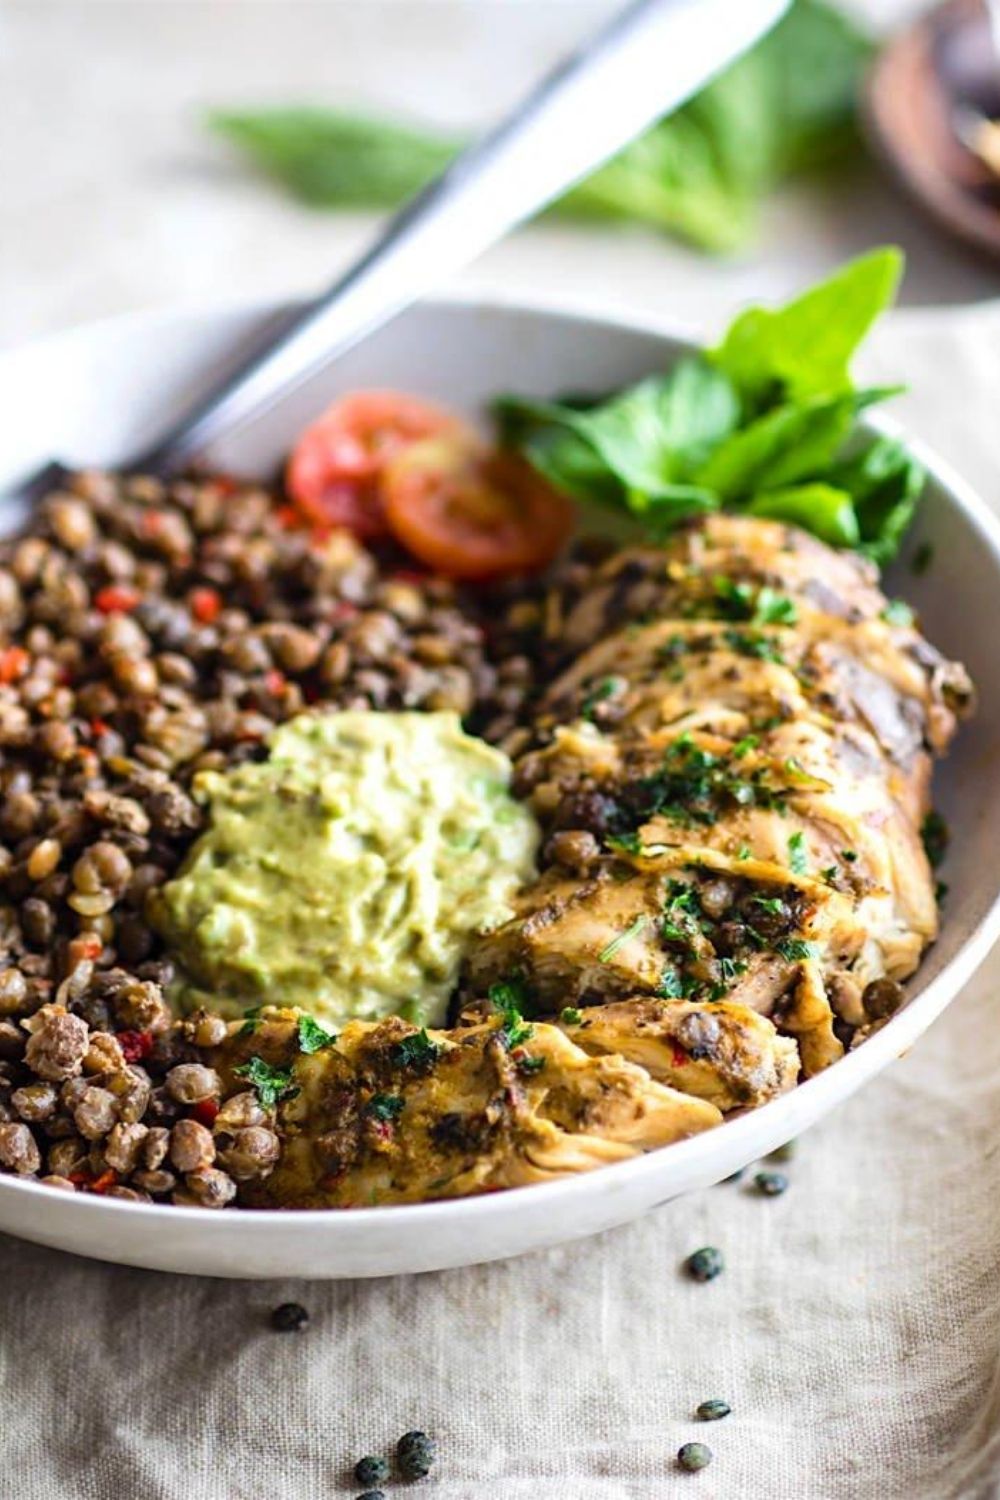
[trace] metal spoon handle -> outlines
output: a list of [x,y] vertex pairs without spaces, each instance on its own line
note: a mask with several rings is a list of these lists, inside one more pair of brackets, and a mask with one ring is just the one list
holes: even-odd
[[295,314],[276,335],[274,329],[135,464],[162,473],[187,464],[224,432],[235,428],[468,262],[522,221],[535,213],[688,97],[747,48],[780,17],[790,0],[635,0],[586,47],[554,70],[501,125],[458,157],[450,167],[393,218],[378,241],[330,290]]

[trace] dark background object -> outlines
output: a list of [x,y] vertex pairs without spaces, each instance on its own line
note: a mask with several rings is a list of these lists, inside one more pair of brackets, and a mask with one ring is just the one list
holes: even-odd
[[1000,65],[984,0],[947,0],[891,39],[873,66],[866,92],[864,117],[871,144],[904,186],[951,233],[994,258],[1000,258],[1000,180],[960,139],[955,126],[958,112],[966,107],[991,118],[1000,115]]

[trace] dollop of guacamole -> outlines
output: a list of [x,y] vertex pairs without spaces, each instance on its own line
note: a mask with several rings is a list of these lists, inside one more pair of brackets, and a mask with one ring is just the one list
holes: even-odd
[[183,1009],[199,1003],[232,1015],[262,1003],[299,1006],[326,1024],[399,1013],[419,1022],[441,1024],[469,941],[510,917],[510,896],[533,872],[539,831],[532,815],[509,795],[511,764],[503,753],[464,732],[455,714],[341,712],[302,715],[274,731],[266,760],[197,776],[193,794],[209,807],[209,822],[176,876],[152,897],[150,915],[181,968],[176,997]]

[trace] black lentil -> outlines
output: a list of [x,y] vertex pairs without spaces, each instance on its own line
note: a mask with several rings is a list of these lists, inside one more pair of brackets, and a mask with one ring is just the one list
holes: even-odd
[[390,1467],[387,1461],[381,1457],[368,1455],[360,1459],[356,1464],[353,1472],[356,1480],[363,1485],[379,1484],[388,1479],[390,1471]]
[[719,1399],[711,1399],[698,1404],[695,1414],[700,1420],[709,1421],[715,1421],[727,1417],[731,1412],[731,1407],[726,1401]]
[[689,1472],[695,1472],[708,1466],[714,1457],[712,1451],[707,1445],[697,1442],[690,1442],[685,1444],[677,1452],[677,1462],[681,1468]]
[[714,1247],[703,1247],[691,1254],[684,1263],[684,1268],[689,1277],[699,1282],[706,1282],[716,1278],[724,1270],[724,1259],[721,1251]]
[[290,1332],[299,1332],[305,1329],[309,1322],[309,1313],[300,1303],[282,1303],[274,1309],[271,1315],[271,1326],[276,1331],[285,1333]]
[[419,1429],[405,1433],[399,1440],[396,1451],[397,1463],[401,1476],[410,1479],[425,1477],[430,1471],[436,1455],[436,1446],[432,1438]]
[[769,1171],[764,1171],[756,1174],[754,1178],[754,1185],[758,1192],[765,1196],[779,1196],[787,1190],[789,1183],[787,1176],[781,1173]]

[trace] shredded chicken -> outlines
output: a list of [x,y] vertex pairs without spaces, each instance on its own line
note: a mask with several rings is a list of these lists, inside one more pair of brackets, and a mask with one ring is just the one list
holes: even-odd
[[[249,1205],[280,1207],[355,1207],[452,1197],[549,1180],[624,1159],[711,1128],[723,1118],[709,1088],[674,1088],[617,1052],[579,1046],[567,1032],[546,1023],[506,1025],[500,1016],[458,1030],[422,1032],[395,1017],[381,1023],[351,1022],[332,1044],[306,1056],[298,1047],[297,1012],[274,1010],[263,1013],[252,1032],[235,1022],[213,1058],[227,1088],[240,1080],[236,1071],[254,1057],[281,1073],[284,1093],[277,1107],[283,1144],[280,1162],[269,1176],[242,1185],[241,1201]],[[596,1036],[611,1035],[612,1020]]]
[[937,908],[920,826],[929,809],[931,757],[945,750],[973,695],[964,669],[943,659],[879,590],[871,564],[777,523],[715,515],[685,530],[665,549],[618,554],[565,622],[564,669],[540,704],[534,742],[519,758],[518,783],[548,830],[552,865],[522,894],[513,920],[479,945],[468,963],[467,990],[476,991],[515,973],[542,1008],[641,994],[743,1004],[769,1017],[798,1044],[806,1077],[839,1058],[853,1029],[869,1021],[864,998],[871,985],[906,979],[937,932]]

